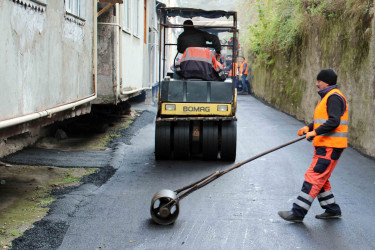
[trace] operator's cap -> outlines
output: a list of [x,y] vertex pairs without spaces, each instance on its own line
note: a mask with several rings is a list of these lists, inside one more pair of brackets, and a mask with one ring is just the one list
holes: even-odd
[[322,69],[317,76],[317,80],[320,81],[322,81],[330,85],[335,85],[337,81],[337,75],[333,69]]

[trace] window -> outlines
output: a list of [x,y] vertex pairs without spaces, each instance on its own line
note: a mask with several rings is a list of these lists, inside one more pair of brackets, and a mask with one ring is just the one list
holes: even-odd
[[130,0],[124,0],[123,5],[123,21],[122,26],[123,24],[123,29],[129,32],[130,32],[130,23],[131,11]]
[[139,34],[139,0],[133,0],[134,2],[134,23],[133,27],[134,31],[134,35],[138,36]]
[[80,5],[81,0],[65,0],[65,4],[66,10],[67,12],[76,16],[81,16],[81,12]]

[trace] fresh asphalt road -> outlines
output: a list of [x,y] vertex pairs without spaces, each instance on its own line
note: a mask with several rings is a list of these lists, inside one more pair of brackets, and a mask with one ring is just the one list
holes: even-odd
[[[232,163],[208,162],[198,160],[182,161],[154,161],[154,123],[150,121],[132,137],[131,145],[123,149],[120,167],[111,179],[89,195],[73,214],[59,249],[357,249],[375,249],[375,161],[367,158],[351,148],[345,150],[331,178],[332,189],[338,202],[341,206],[343,215],[341,219],[327,221],[315,219],[315,214],[323,212],[316,199],[303,223],[289,223],[281,219],[277,214],[277,210],[289,210],[303,183],[305,171],[310,164],[313,153],[312,144],[304,140],[255,160],[227,174],[180,201],[180,214],[174,225],[160,226],[152,222],[149,212],[152,196],[161,189],[177,189],[204,177],[213,172],[231,167]],[[299,137],[296,133],[303,123],[269,106],[250,96],[239,96],[238,105],[238,120],[237,163]]]

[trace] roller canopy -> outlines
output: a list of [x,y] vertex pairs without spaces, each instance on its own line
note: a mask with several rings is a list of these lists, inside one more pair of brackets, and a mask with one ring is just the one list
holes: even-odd
[[207,11],[202,9],[184,8],[175,8],[171,7],[173,8],[161,8],[162,14],[163,16],[168,17],[175,17],[177,16],[185,18],[201,17],[208,18],[219,18],[224,17],[228,18],[232,16],[234,16],[235,12],[231,12],[220,10],[213,10]]

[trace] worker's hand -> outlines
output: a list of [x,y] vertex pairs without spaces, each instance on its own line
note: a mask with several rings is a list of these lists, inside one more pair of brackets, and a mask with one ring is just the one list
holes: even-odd
[[306,140],[311,141],[313,140],[315,136],[317,136],[316,132],[315,131],[314,129],[313,131],[306,133]]
[[309,127],[307,126],[306,126],[302,127],[302,128],[298,130],[297,134],[300,136],[301,136],[309,132]]
[[217,61],[218,60],[221,58],[221,54],[216,54],[215,56]]

